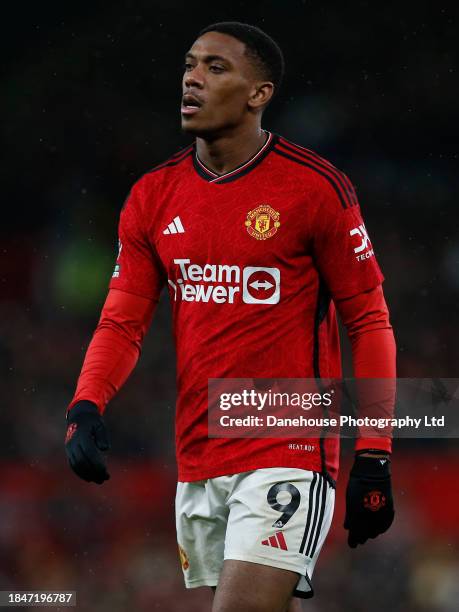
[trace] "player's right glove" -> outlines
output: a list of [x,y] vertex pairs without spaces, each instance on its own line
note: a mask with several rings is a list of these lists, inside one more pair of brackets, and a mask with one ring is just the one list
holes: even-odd
[[388,457],[357,456],[351,471],[346,493],[346,511],[344,528],[349,530],[348,543],[351,548],[355,548],[359,544],[363,544],[370,538],[374,538],[388,530],[394,520],[394,509],[391,482],[390,461]]
[[102,483],[110,478],[101,451],[107,451],[110,447],[107,430],[104,421],[95,404],[89,401],[79,401],[67,412],[67,430],[65,440],[65,449],[69,463],[73,471],[81,478],[89,482]]

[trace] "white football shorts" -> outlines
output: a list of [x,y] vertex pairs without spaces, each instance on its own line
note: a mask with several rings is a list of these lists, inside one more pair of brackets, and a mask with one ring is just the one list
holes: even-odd
[[187,588],[217,585],[224,560],[229,559],[256,563],[293,571],[299,574],[299,581],[293,594],[298,597],[307,598],[313,595],[311,578],[315,564],[330,527],[334,508],[335,490],[324,476],[316,472],[293,468],[266,468],[193,482],[178,482],[176,497],[176,524],[180,558]]

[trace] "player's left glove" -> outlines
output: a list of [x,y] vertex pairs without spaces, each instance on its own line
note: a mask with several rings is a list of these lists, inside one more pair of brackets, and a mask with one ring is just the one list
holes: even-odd
[[359,544],[363,544],[370,538],[374,538],[388,530],[394,520],[394,509],[391,482],[390,463],[389,457],[378,457],[357,455],[351,471],[346,493],[346,511],[344,528],[349,530],[348,543],[351,548],[355,548]]

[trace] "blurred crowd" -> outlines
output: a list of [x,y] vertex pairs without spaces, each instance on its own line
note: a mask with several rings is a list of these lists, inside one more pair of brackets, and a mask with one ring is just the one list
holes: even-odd
[[[407,2],[394,9],[360,1],[341,8],[290,0],[280,6],[275,2],[236,2],[229,12],[206,1],[190,10],[176,2],[82,3],[72,12],[56,2],[29,7],[13,6],[3,37],[2,114],[5,118],[1,136],[6,159],[1,169],[3,197],[0,260],[0,387],[3,407],[0,413],[0,589],[67,588],[77,585],[81,609],[94,611],[205,610],[211,594],[199,589],[184,596],[173,531],[175,369],[167,295],[163,295],[136,371],[106,413],[112,437],[115,480],[99,490],[78,482],[65,466],[63,412],[72,395],[81,364],[105,296],[116,253],[118,213],[131,185],[139,176],[190,142],[179,130],[181,59],[197,32],[210,22],[233,18],[259,25],[279,41],[287,60],[285,87],[266,114],[264,127],[320,153],[348,174],[356,187],[367,228],[386,280],[384,287],[398,346],[399,377],[455,377],[459,371],[457,308],[459,296],[459,249],[455,189],[457,177],[457,144],[451,129],[455,100],[451,92],[457,68],[452,51],[456,19],[447,7]],[[385,610],[447,612],[457,610],[459,565],[457,524],[443,530],[444,514],[436,513],[437,530],[410,519],[421,516],[426,497],[441,496],[444,513],[459,503],[451,469],[451,484],[436,488],[440,471],[405,498],[403,478],[398,479],[399,518],[392,532],[379,542],[354,554],[345,549],[342,533],[333,535],[317,568],[317,597],[304,607],[314,612]],[[428,445],[430,465],[457,465],[457,440]],[[427,448],[426,442],[398,444],[405,477],[419,470],[411,457]],[[344,366],[350,372],[349,352]]]

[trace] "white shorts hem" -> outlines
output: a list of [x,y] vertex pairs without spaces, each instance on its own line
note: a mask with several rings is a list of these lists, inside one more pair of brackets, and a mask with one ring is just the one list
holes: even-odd
[[184,579],[186,588],[189,589],[195,588],[203,586],[212,587],[216,587],[218,583],[218,577],[207,577],[203,578],[199,578],[190,580]]

